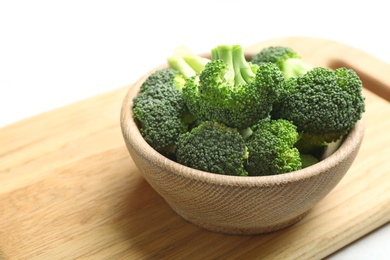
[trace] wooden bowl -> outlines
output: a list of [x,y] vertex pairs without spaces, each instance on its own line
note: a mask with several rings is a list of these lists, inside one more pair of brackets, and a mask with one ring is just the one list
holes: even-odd
[[200,227],[213,231],[230,234],[240,234],[245,235],[272,232],[289,226],[299,221],[322,199],[335,187],[347,172],[354,160],[359,150],[364,134],[364,125],[361,120],[357,123],[341,145],[333,154],[316,164],[298,171],[278,175],[249,177],[229,176],[210,173],[190,168],[182,165],[165,157],[156,151],[143,139],[133,117],[132,108],[132,100],[139,92],[140,87],[147,76],[164,65],[153,70],[137,81],[131,88],[123,101],[121,113],[121,128],[127,148],[134,162],[143,176],[156,192],[161,195],[172,209],[186,220]]

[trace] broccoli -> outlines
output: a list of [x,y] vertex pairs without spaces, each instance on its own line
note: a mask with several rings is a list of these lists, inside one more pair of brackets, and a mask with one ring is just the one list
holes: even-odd
[[310,147],[319,147],[327,143],[335,141],[339,139],[351,130],[357,121],[361,119],[363,111],[365,111],[364,98],[362,94],[362,82],[354,70],[343,68],[339,68],[335,70],[319,67],[309,70],[305,75],[290,78],[284,81],[282,87],[284,92],[277,108],[272,114],[274,118],[282,118],[293,122],[302,134],[300,141],[297,145],[303,152],[307,152]]
[[174,86],[180,90],[183,88],[185,83],[186,79],[183,75],[176,70],[171,68],[167,68],[165,69],[160,69],[155,71],[147,77],[144,81],[141,86],[140,91],[143,92],[151,88],[158,88],[163,85]]
[[302,75],[312,68],[309,64],[305,63],[297,52],[290,48],[283,46],[272,46],[263,49],[258,53],[251,58],[251,63],[259,65],[263,63],[267,63],[269,62],[277,65],[279,69],[283,72],[283,74],[286,79],[297,76]]
[[154,149],[169,158],[189,167],[217,174],[241,176],[257,176],[281,174],[298,170],[314,164],[336,149],[343,138],[361,118],[365,109],[364,98],[362,94],[362,82],[354,70],[344,68],[332,69],[308,66],[295,51],[289,48],[280,46],[265,48],[250,61],[246,60],[241,45],[219,45],[211,50],[211,59],[196,55],[183,46],[176,48],[172,56],[168,58],[168,68],[159,69],[150,74],[141,85],[139,95],[133,99],[133,113],[143,137]]
[[247,176],[248,174],[244,168],[244,163],[248,157],[247,149],[244,140],[236,128],[231,128],[221,123],[213,121],[205,121],[185,134],[181,134],[178,140],[176,152],[178,162],[189,167],[213,173],[226,175]]
[[181,45],[175,49],[173,53],[167,60],[170,67],[178,71],[187,79],[198,75],[203,70],[205,66],[210,60],[194,53],[185,46]]
[[[133,99],[133,110],[134,116],[139,124],[140,131],[145,140],[157,151],[165,155],[170,155],[174,153],[174,145],[179,135],[187,131],[188,123],[183,119],[187,118],[189,113],[182,94],[181,88],[183,79],[180,73],[169,68],[159,70],[149,76],[141,87],[141,91],[139,95]],[[148,84],[152,82],[158,82],[155,84]]]
[[249,155],[245,164],[245,168],[250,176],[275,175],[294,171],[302,168],[300,153],[297,148],[293,147],[299,138],[299,134],[295,125],[288,121],[283,119],[273,120],[269,118],[264,118],[252,127],[253,133],[245,141]]
[[277,97],[278,89],[281,83],[284,79],[280,70],[273,64],[254,65],[246,61],[242,47],[238,45],[220,45],[211,50],[212,58],[206,65],[198,77],[191,77],[186,83],[183,90],[187,106],[192,114],[200,121],[212,121],[214,120],[235,128],[245,128],[254,124],[259,120],[268,116]]
[[140,87],[140,94],[133,99],[133,110],[134,116],[139,125],[140,131],[145,140],[156,150],[165,155],[170,157],[174,156],[175,148],[175,144],[180,134],[187,132],[189,128],[195,119],[189,111],[185,102],[182,90],[186,81],[190,77],[198,74],[202,69],[208,60],[192,53],[183,47],[180,47],[175,50],[172,56],[168,58],[169,68],[160,69],[155,71],[147,77]]
[[302,165],[302,168],[305,168],[315,164],[319,162],[319,160],[316,156],[312,154],[308,154],[300,153],[300,157]]

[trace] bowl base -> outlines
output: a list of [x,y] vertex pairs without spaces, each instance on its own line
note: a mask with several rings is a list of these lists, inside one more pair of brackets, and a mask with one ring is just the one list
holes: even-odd
[[184,219],[192,224],[209,231],[231,235],[253,235],[264,234],[274,232],[286,228],[295,224],[304,218],[308,214],[310,210],[307,211],[291,219],[272,225],[253,227],[238,227],[225,225],[218,223],[205,222],[199,219],[189,216],[169,203],[167,202],[171,209]]

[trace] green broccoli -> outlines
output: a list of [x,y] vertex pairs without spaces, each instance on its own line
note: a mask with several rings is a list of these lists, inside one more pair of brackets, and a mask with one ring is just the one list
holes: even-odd
[[284,79],[280,70],[273,64],[254,65],[246,61],[242,47],[238,45],[220,45],[211,50],[212,58],[206,65],[198,77],[192,77],[186,83],[183,91],[187,105],[192,114],[200,121],[214,120],[235,128],[245,128],[254,124],[259,120],[268,116],[277,97],[278,89],[281,83]]
[[[168,156],[174,153],[174,145],[179,135],[187,131],[188,124],[184,119],[188,117],[189,112],[185,103],[181,89],[183,79],[180,73],[171,69],[163,69],[157,71],[149,77],[141,87],[141,91],[139,95],[133,99],[133,110],[134,116],[139,124],[140,131],[145,140],[156,150],[161,153]],[[152,82],[158,82],[155,84],[148,84]]]
[[175,144],[180,134],[187,132],[189,127],[193,123],[195,119],[189,111],[185,102],[182,90],[187,78],[198,74],[202,69],[208,60],[192,53],[185,49],[185,47],[180,47],[175,50],[172,56],[168,58],[169,68],[160,69],[155,71],[146,78],[140,88],[140,94],[133,99],[133,110],[134,116],[139,125],[141,134],[144,138],[154,149],[163,154],[170,157],[174,156],[175,148]]
[[284,93],[279,101],[279,105],[272,114],[274,118],[282,118],[291,121],[298,127],[298,131],[302,132],[301,139],[297,145],[303,152],[307,152],[310,147],[315,147],[322,146],[326,143],[336,141],[350,131],[357,121],[361,119],[363,111],[365,111],[364,98],[362,94],[362,82],[354,70],[343,68],[339,68],[335,70],[319,67],[311,69],[304,75],[287,79],[282,85]]
[[178,71],[174,69],[170,68],[165,68],[167,69],[160,69],[155,71],[147,77],[141,86],[140,91],[143,92],[151,88],[158,88],[163,85],[174,86],[180,90],[184,87],[186,80],[186,78]]
[[245,141],[249,155],[245,165],[245,168],[250,176],[275,175],[294,171],[302,168],[300,153],[297,148],[293,147],[299,138],[299,134],[295,125],[288,121],[283,119],[273,120],[269,118],[264,118],[252,127],[253,133]]
[[189,49],[183,45],[176,48],[171,56],[167,59],[169,66],[182,74],[186,79],[199,75],[203,70],[205,66],[210,60],[194,53]]
[[178,162],[189,167],[213,173],[226,175],[247,176],[248,174],[244,168],[244,163],[248,157],[248,153],[243,139],[239,132],[235,128],[231,128],[223,124],[212,121],[204,121],[189,132],[180,135],[177,143],[176,156]]
[[272,46],[263,49],[258,53],[252,57],[251,62],[258,65],[269,62],[277,65],[279,69],[283,72],[283,74],[286,79],[297,76],[302,75],[312,68],[309,64],[305,63],[297,52],[290,48],[283,46]]
[[314,164],[323,159],[333,149],[361,118],[365,109],[364,98],[362,94],[362,81],[352,69],[340,68],[334,70],[307,65],[296,52],[289,48],[278,46],[264,49],[250,61],[246,60],[241,45],[219,45],[211,50],[211,59],[204,58],[193,53],[183,46],[178,47],[168,59],[169,67],[155,71],[147,77],[141,86],[139,95],[133,99],[133,112],[141,133],[145,140],[158,152],[186,166],[217,174],[241,176],[257,176],[281,174],[298,170]]
[[315,164],[319,162],[319,160],[316,156],[312,154],[308,154],[300,153],[300,157],[302,165],[302,168],[305,168]]

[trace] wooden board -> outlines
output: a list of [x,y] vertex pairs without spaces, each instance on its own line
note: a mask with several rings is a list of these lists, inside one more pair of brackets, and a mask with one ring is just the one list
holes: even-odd
[[281,259],[285,257],[300,259],[323,258],[371,231],[390,221],[390,163],[388,157],[390,153],[390,104],[370,91],[378,93],[390,101],[390,65],[385,63],[349,46],[327,40],[307,38],[281,38],[249,46],[247,52],[255,52],[266,46],[275,45],[289,46],[299,51],[307,62],[328,67],[348,66],[357,70],[361,76],[367,89],[364,93],[366,98],[366,135],[357,159],[341,183],[300,222],[292,227],[269,234],[253,236],[238,236],[218,234],[201,229],[187,222],[173,212],[164,201],[141,177],[127,152],[122,137],[119,122],[119,115],[121,103],[129,87],[125,87],[109,93],[88,99],[8,126],[0,129],[0,259],[212,259]]

